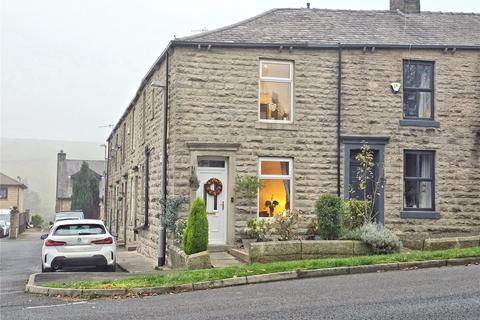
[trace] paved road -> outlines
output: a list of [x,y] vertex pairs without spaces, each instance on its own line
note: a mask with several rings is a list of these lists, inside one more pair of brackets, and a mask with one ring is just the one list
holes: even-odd
[[[179,294],[130,299],[109,300],[67,301],[21,293],[24,282],[30,272],[38,271],[38,251],[41,243],[34,238],[19,241],[1,240],[1,276],[2,280],[1,319],[129,319],[287,319],[480,319],[480,266],[468,266],[341,276],[253,285]],[[11,253],[19,253],[12,258]]]

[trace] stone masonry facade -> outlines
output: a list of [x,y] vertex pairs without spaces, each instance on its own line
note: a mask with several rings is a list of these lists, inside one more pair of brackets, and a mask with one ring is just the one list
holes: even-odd
[[[293,207],[310,214],[318,197],[323,194],[336,192],[336,122],[338,55],[336,50],[296,50],[280,52],[272,49],[216,48],[209,50],[187,47],[175,47],[170,54],[168,165],[168,195],[194,196],[189,184],[196,149],[192,145],[212,145],[207,154],[230,157],[232,176],[258,173],[258,157],[293,158]],[[480,80],[480,51],[466,51],[447,53],[441,50],[418,50],[380,49],[369,51],[352,49],[343,51],[342,72],[342,108],[341,135],[384,136],[390,138],[385,147],[385,225],[399,233],[443,234],[480,232],[480,117],[480,95],[476,87]],[[119,239],[136,245],[138,252],[155,258],[158,248],[158,233],[160,212],[162,99],[162,90],[145,85],[133,107],[128,111],[109,139],[108,214]],[[399,121],[402,117],[402,94],[393,94],[388,84],[402,81],[402,63],[404,59],[435,61],[435,116],[440,128],[424,128],[400,126]],[[436,209],[441,215],[440,219],[405,219],[400,217],[403,203],[403,153],[405,149],[436,150],[435,185]],[[293,61],[294,65],[294,120],[292,124],[263,123],[258,120],[258,72],[260,59]],[[235,195],[232,188],[227,198],[233,197],[235,202],[228,214],[228,244],[232,245],[242,237],[242,231],[250,217],[243,200]],[[132,229],[144,222],[144,148],[151,147],[149,182],[149,227],[135,235]],[[165,79],[165,62],[153,74],[153,79]],[[342,156],[341,179],[343,191],[343,151]],[[181,214],[187,214],[186,205]]]

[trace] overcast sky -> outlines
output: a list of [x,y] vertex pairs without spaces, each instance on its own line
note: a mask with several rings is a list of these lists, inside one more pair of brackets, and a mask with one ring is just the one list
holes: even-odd
[[[116,122],[134,95],[142,78],[173,36],[179,37],[192,34],[205,28],[209,30],[236,22],[276,7],[305,7],[307,0],[244,0],[240,1],[130,0],[1,0],[1,136],[13,138],[31,138],[82,141],[104,141],[110,132],[110,127],[99,128]],[[311,0],[311,6],[317,8],[358,9],[388,9],[389,0]],[[445,11],[480,12],[480,0],[421,0],[422,10],[435,11]]]

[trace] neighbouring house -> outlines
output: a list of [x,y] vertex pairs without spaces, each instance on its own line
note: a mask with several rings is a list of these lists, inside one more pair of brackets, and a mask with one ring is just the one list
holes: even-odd
[[[310,8],[274,9],[226,27],[171,41],[143,79],[136,94],[109,136],[106,215],[107,225],[121,243],[134,246],[144,255],[156,258],[159,248],[161,199],[175,196],[200,197],[206,200],[209,224],[209,242],[213,245],[234,245],[244,236],[243,230],[251,216],[245,200],[235,192],[235,181],[238,175],[257,175],[264,185],[259,194],[255,217],[266,218],[295,208],[311,214],[315,201],[324,193],[338,194],[346,199],[356,196],[358,184],[355,174],[358,163],[356,156],[365,142],[373,150],[376,164],[374,172],[383,185],[376,200],[377,220],[405,238],[480,233],[480,20],[479,13],[421,12],[419,0],[390,0],[390,10],[327,10]],[[307,224],[302,221],[299,231],[306,232]]]
[[24,190],[28,188],[25,184],[2,173],[0,173],[0,209],[11,209],[15,206],[19,212],[23,212],[24,208]]
[[99,198],[100,200],[98,216],[101,219],[104,215],[103,211],[104,203],[105,181],[105,160],[87,160],[67,159],[66,152],[65,154],[62,149],[57,155],[57,171],[56,194],[56,202],[55,211],[58,212],[71,210],[71,201],[73,181],[80,170],[82,163],[86,162],[93,174],[97,179],[99,186]]

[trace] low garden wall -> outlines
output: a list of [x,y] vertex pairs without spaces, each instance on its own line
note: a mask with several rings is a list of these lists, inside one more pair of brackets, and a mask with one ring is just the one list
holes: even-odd
[[372,254],[370,247],[361,241],[343,240],[293,240],[291,241],[283,241],[259,242],[251,243],[248,249],[250,262],[267,262],[293,260],[306,259],[329,258],[357,256]]
[[207,269],[212,267],[210,257],[207,251],[196,253],[191,255],[187,255],[183,250],[178,247],[174,245],[169,245],[168,250],[171,266],[174,269],[183,269],[190,270],[203,269]]
[[425,239],[423,243],[423,250],[440,250],[456,248],[462,248],[480,246],[480,236],[469,236],[465,237],[440,238]]

